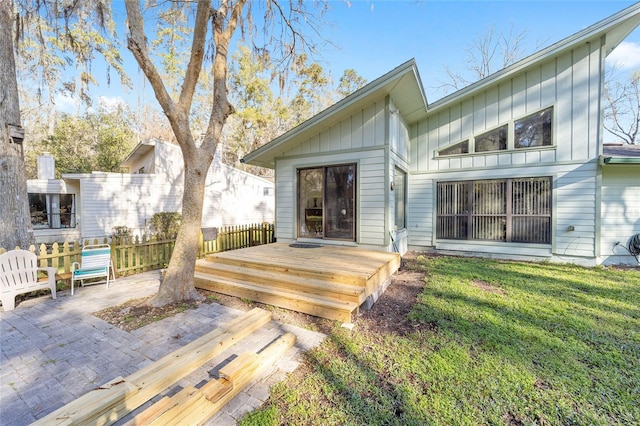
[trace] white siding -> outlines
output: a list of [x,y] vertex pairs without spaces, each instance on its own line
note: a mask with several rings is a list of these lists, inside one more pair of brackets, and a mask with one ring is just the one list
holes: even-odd
[[291,241],[297,239],[297,169],[302,168],[354,163],[357,167],[356,208],[356,244],[379,248],[388,246],[388,240],[386,222],[389,216],[389,163],[388,159],[390,149],[406,168],[409,151],[409,135],[407,126],[400,114],[388,112],[397,110],[389,99],[381,99],[371,105],[300,143],[294,148],[283,153],[276,161],[276,235],[279,241]]
[[[558,261],[576,261],[582,263],[590,263],[587,259],[593,259],[595,254],[596,198],[596,162],[584,165],[533,166],[517,168],[508,167],[493,169],[454,171],[447,173],[414,173],[410,175],[409,238],[409,247],[417,249],[436,248],[448,251],[472,252],[488,255],[500,254],[504,256],[514,255],[551,258]],[[435,242],[435,189],[438,181],[451,181],[529,177],[552,176],[554,183],[552,245],[509,243],[492,243],[472,241],[451,241]],[[573,231],[568,230],[570,226],[574,227]]]
[[[414,126],[416,135],[411,147],[412,171],[444,171],[465,168],[478,168],[500,166],[516,166],[560,162],[585,162],[598,156],[598,135],[597,125],[599,117],[600,50],[597,42],[577,48],[556,59],[537,65],[526,71],[472,96],[461,99],[460,103],[432,112],[428,118]],[[513,131],[513,121],[550,106],[554,106],[555,147],[534,150],[515,150],[455,156],[435,157],[438,150],[506,124],[509,125],[510,139]]]
[[82,213],[81,226],[83,238],[101,238],[111,234],[114,226],[129,226],[138,235],[147,232],[145,221],[149,220],[154,213],[173,211],[180,211],[182,193],[181,186],[175,186],[170,184],[160,176],[141,174],[132,175],[122,174],[93,174],[81,179],[81,209]]
[[603,167],[602,180],[602,210],[599,260],[604,264],[619,263],[637,264],[635,260],[623,247],[614,245],[618,242],[626,246],[631,236],[640,233],[640,167],[631,165],[615,165]]
[[[409,207],[409,245],[414,248],[436,248],[448,251],[462,251],[475,253],[532,256],[587,263],[597,256],[596,244],[597,208],[598,193],[597,186],[598,126],[599,112],[600,52],[598,42],[580,46],[558,58],[533,66],[512,77],[447,107],[433,109],[427,118],[410,128],[412,138],[410,155],[411,165]],[[445,241],[435,242],[435,192],[437,180],[468,180],[519,177],[552,176],[554,180],[554,199],[552,245],[541,245]],[[552,147],[436,157],[438,150],[506,124],[508,128],[509,146],[513,146],[513,124],[515,120],[550,106],[554,107],[553,130],[554,138]]]
[[379,247],[385,245],[385,195],[389,192],[386,188],[385,165],[385,148],[369,149],[357,152],[353,151],[284,159],[278,159],[276,167],[277,184],[276,191],[276,229],[278,241],[289,241],[297,239],[297,169],[302,168],[352,163],[356,164],[357,172],[356,203],[356,242],[362,245]]
[[[78,182],[77,215],[82,238],[100,238],[110,235],[116,226],[128,226],[138,235],[150,232],[147,223],[155,213],[176,211],[181,212],[183,188],[182,155],[178,146],[156,141],[153,168],[156,173],[134,174],[98,173],[74,175],[72,182]],[[274,184],[264,179],[215,161],[207,174],[203,210],[202,227],[216,227],[266,222],[273,222],[275,218],[274,207],[275,197],[265,192],[266,188],[274,188]]]
[[[162,212],[181,211],[182,203],[183,186],[181,181],[168,180],[165,176],[156,174],[117,174],[95,173],[81,178],[81,213],[80,224],[83,238],[103,237],[111,234],[114,226],[128,226],[138,235],[149,232],[148,223],[153,214]],[[205,192],[202,223],[203,227],[215,227],[265,222],[272,222],[274,218],[273,195],[264,195],[264,187],[274,187],[267,181],[237,170],[226,170],[226,166],[221,170],[210,171]]]
[[79,184],[76,180],[67,181],[60,179],[35,179],[27,181],[27,192],[30,194],[75,194],[75,217],[76,223],[74,228],[35,229],[34,228],[34,235],[37,244],[70,241],[77,241],[81,236],[81,232],[80,228],[81,218],[78,193],[80,193]]

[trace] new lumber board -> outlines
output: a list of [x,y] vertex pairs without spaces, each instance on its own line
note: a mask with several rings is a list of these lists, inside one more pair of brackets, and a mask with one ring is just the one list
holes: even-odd
[[278,289],[268,288],[243,282],[232,282],[225,280],[210,281],[206,275],[196,272],[194,276],[196,287],[232,296],[245,298],[259,302],[313,315],[324,318],[350,323],[352,312],[358,309],[358,303],[327,298],[321,296],[305,294]]
[[[189,425],[201,425],[215,414],[239,393],[267,367],[283,356],[285,352],[295,344],[296,336],[291,333],[287,333],[270,344],[259,353],[247,352],[242,353],[226,366],[220,369],[220,374],[227,366],[226,374],[233,375],[235,379],[233,383],[222,376],[216,380],[211,380],[195,391],[191,387],[182,395],[182,391],[170,398],[164,398],[144,411],[128,422],[125,426],[138,426],[155,424],[160,425],[172,424]],[[193,400],[186,404],[180,403],[187,394]],[[166,399],[175,399],[175,403],[168,403]]]
[[[219,354],[264,325],[271,320],[271,313],[259,308],[254,308],[214,330],[123,379],[119,378],[94,391],[88,393],[38,420],[34,425],[106,425],[114,423]],[[94,392],[104,390],[112,392],[109,397],[96,397]],[[83,413],[81,417],[74,413]]]
[[343,296],[347,298],[356,297],[363,292],[365,282],[360,285],[356,285],[322,279],[303,274],[295,274],[291,271],[283,272],[270,271],[257,267],[240,266],[236,265],[206,261],[199,261],[196,265],[196,271],[217,278],[221,278],[233,280],[241,280],[258,284],[265,285],[275,286],[286,289],[295,289],[298,291],[322,295],[328,293],[336,294],[336,298]]
[[250,352],[245,352],[237,357],[228,364],[221,368],[218,373],[219,377],[226,379],[233,383],[237,382],[242,376],[248,373],[251,374],[253,369],[257,368],[259,357],[256,353]]
[[[94,408],[97,404],[106,408],[113,407],[139,391],[139,389],[131,383],[126,381],[123,377],[118,377],[110,382],[85,394],[76,400],[77,402],[62,413],[58,413],[53,420],[55,424],[66,425],[88,424],[96,414]],[[33,424],[40,424],[49,423],[41,419]]]
[[[233,390],[216,401],[212,401],[211,410],[203,415],[199,421],[189,423],[201,425],[221,409],[255,378],[261,374],[267,366],[272,365],[275,361],[283,356],[285,352],[295,344],[296,340],[296,336],[292,333],[287,333],[269,345],[269,346],[259,353],[259,366],[252,377],[244,377],[241,381],[234,383]],[[211,382],[203,385],[203,389],[207,387]]]

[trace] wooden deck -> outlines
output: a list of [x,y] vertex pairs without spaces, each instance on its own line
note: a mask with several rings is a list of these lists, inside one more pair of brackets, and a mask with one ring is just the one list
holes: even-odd
[[321,317],[349,323],[362,304],[370,305],[386,289],[391,277],[400,267],[400,254],[366,250],[351,247],[323,246],[311,248],[297,248],[285,243],[270,244],[209,255],[196,263],[195,282],[196,287],[243,298]]

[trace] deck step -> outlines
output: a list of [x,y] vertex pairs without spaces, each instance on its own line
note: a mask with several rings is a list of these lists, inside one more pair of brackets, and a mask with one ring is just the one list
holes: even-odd
[[236,279],[228,279],[222,278],[202,272],[196,271],[194,276],[196,287],[232,296],[239,297],[320,317],[350,323],[352,318],[352,313],[356,312],[360,304],[356,302],[339,300],[314,294],[291,290],[286,290],[248,282]]
[[244,267],[223,263],[214,262],[203,259],[196,262],[196,271],[222,279],[237,280],[256,285],[268,286],[287,291],[295,291],[307,294],[334,298],[338,300],[351,301],[359,305],[365,301],[365,288],[360,286],[300,276],[300,274],[294,274],[262,270],[258,267]]
[[317,279],[325,281],[365,287],[370,276],[368,273],[351,271],[345,272],[342,266],[349,259],[343,259],[334,265],[321,264],[309,259],[292,258],[288,259],[264,257],[245,257],[240,254],[236,255],[237,251],[232,252],[224,252],[205,256],[206,261],[220,264],[233,265],[239,267],[257,269],[263,272],[284,273],[292,276],[296,276],[306,279]]

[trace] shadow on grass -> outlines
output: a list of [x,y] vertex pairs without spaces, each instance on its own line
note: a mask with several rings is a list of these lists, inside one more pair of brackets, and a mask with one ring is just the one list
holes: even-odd
[[438,258],[418,259],[412,267],[427,272],[426,283],[409,317],[412,322],[410,333],[385,332],[370,333],[358,328],[351,332],[335,326],[323,344],[306,355],[308,361],[303,370],[276,388],[267,412],[272,415],[276,406],[281,420],[287,424],[381,424],[385,425],[460,424],[640,424],[640,321],[637,316],[640,297],[640,271],[611,276],[607,271],[561,265],[514,263],[482,259]]
[[[537,380],[538,393],[555,392],[556,406],[564,406],[557,419],[561,421],[576,417],[582,422],[602,422],[626,420],[640,421],[638,389],[640,385],[640,311],[638,305],[640,298],[640,273],[611,271],[573,266],[490,261],[481,259],[463,259],[444,258],[427,260],[431,276],[410,317],[419,323],[429,324],[459,343],[475,348],[480,352],[497,356],[522,370],[531,372]],[[502,292],[487,292],[473,285],[474,281],[482,281],[500,288]]]

